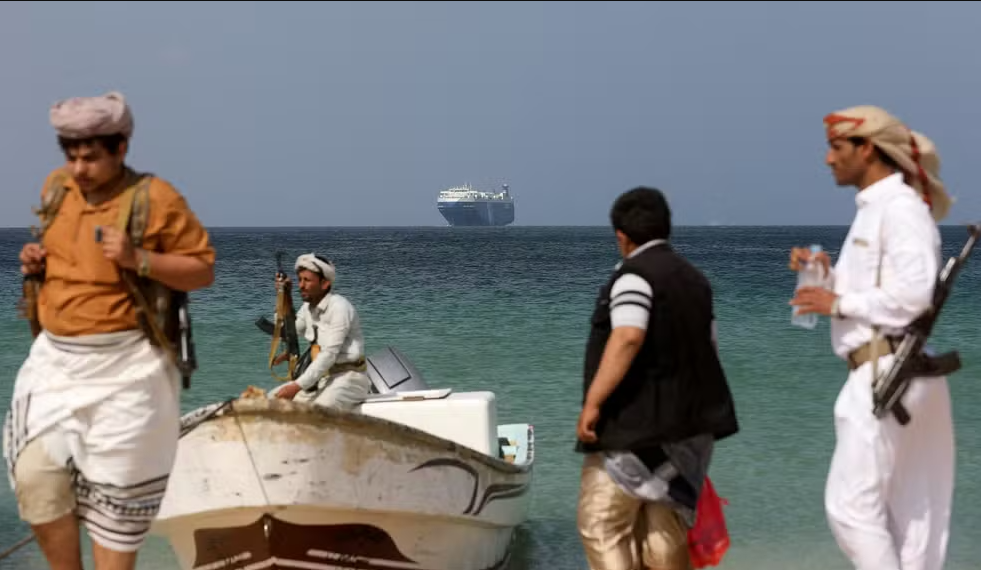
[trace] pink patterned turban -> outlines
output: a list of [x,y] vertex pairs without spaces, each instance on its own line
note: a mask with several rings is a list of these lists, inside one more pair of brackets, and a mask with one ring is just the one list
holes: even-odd
[[130,139],[134,126],[133,117],[123,95],[118,92],[111,92],[101,96],[70,98],[57,103],[50,109],[50,121],[60,137],[72,139],[79,139],[118,134]]

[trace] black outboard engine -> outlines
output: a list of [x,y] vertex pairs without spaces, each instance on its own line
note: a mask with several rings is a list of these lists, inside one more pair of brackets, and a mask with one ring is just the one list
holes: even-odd
[[367,357],[367,373],[372,385],[372,393],[383,394],[398,392],[425,390],[429,389],[422,376],[410,361],[402,353],[392,346],[387,346],[386,348]]

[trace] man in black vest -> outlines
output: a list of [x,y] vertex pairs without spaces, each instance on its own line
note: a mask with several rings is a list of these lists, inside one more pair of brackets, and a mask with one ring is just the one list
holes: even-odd
[[635,570],[642,567],[663,570],[686,570],[691,567],[686,533],[694,523],[695,508],[715,442],[738,432],[733,399],[717,354],[712,289],[704,275],[670,247],[671,211],[661,191],[641,186],[621,195],[612,206],[611,219],[623,259],[597,297],[585,358],[583,407],[577,429],[577,451],[585,454],[578,508],[578,527],[591,570]]

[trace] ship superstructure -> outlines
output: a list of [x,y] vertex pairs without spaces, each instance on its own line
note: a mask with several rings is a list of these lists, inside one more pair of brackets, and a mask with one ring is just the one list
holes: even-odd
[[515,214],[513,197],[509,193],[509,185],[503,184],[501,192],[495,193],[476,190],[471,185],[466,184],[441,191],[437,201],[437,206],[440,213],[450,226],[503,226],[513,223]]

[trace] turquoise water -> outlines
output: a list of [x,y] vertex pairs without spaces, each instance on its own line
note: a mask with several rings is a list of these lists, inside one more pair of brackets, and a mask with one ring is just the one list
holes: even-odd
[[[251,323],[274,308],[274,252],[281,249],[294,256],[313,250],[325,253],[338,264],[338,290],[351,299],[360,312],[369,353],[391,343],[407,354],[433,384],[461,390],[494,390],[498,395],[499,421],[534,423],[537,437],[534,494],[530,521],[521,529],[513,569],[586,569],[574,524],[580,457],[572,452],[581,393],[581,362],[593,297],[618,258],[612,234],[607,228],[510,227],[280,230],[213,230],[219,254],[216,286],[193,296],[193,314],[200,368],[182,404],[185,410],[239,393],[250,384],[269,386],[274,382],[265,369],[269,339]],[[826,321],[813,332],[790,327],[788,302],[795,278],[785,267],[790,246],[820,243],[835,255],[847,227],[701,227],[676,230],[675,247],[705,271],[715,288],[723,362],[735,395],[742,432],[719,445],[710,473],[719,493],[730,501],[726,513],[733,544],[720,569],[849,569],[826,527],[822,506],[824,479],[833,444],[831,410],[846,370],[831,354]],[[979,315],[980,253],[961,275],[936,332],[935,346],[960,350],[965,368],[951,378],[958,446],[957,483],[948,570],[977,569],[981,545],[975,538],[981,525],[981,452]],[[0,401],[6,406],[16,371],[31,342],[26,323],[16,319],[14,306],[20,290],[15,257],[27,235],[26,230],[0,230],[0,253],[9,267],[0,277]],[[27,534],[8,486],[0,483],[0,550]],[[173,569],[175,564],[166,542],[152,538],[139,563],[141,569]],[[0,562],[0,568],[45,569],[35,544]],[[944,228],[945,257],[959,250],[966,236],[962,228]]]

